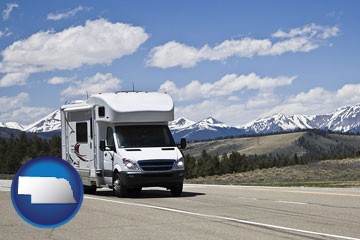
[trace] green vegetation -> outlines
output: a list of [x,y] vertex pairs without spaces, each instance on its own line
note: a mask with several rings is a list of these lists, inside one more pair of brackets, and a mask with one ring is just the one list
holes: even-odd
[[187,183],[215,184],[238,185],[276,186],[296,186],[319,187],[360,187],[360,158],[355,159],[329,160],[316,162],[305,165],[297,165],[280,168],[272,168],[232,174],[218,175],[204,177],[200,177],[186,180]]
[[237,152],[233,152],[229,154],[225,153],[220,156],[217,155],[213,156],[209,155],[205,150],[203,150],[201,156],[197,159],[188,154],[185,158],[186,174],[187,179],[199,177],[228,174],[229,173],[235,173],[251,171],[258,169],[289,166],[299,164],[307,164],[308,160],[306,157],[298,157],[296,153],[292,158],[286,156],[276,155],[249,155],[241,154]]
[[[360,158],[360,136],[332,134],[319,132],[296,132],[298,133],[281,134],[258,137],[233,139],[225,139],[207,142],[190,143],[189,149],[185,151],[186,181],[192,183],[233,184],[280,186],[360,186],[360,160],[338,160],[346,158]],[[59,136],[54,136],[50,139],[45,139],[37,136],[23,133],[5,140],[0,138],[0,179],[11,178],[20,166],[32,158],[48,155],[57,157],[61,157],[61,140]],[[321,160],[334,159],[327,161]]]
[[[311,132],[301,132],[246,138],[220,140],[191,144],[186,158],[187,164],[186,183],[221,184],[246,185],[280,186],[306,186],[329,187],[360,187],[360,135],[343,135],[318,131]],[[202,149],[202,153],[195,158],[188,153],[195,153],[198,148]],[[217,155],[218,150],[229,150],[233,151]],[[256,152],[260,154],[244,154]]]
[[[190,143],[189,148],[185,151],[186,155],[186,179],[197,179],[188,181],[193,182],[232,184],[293,185],[310,185],[312,180],[314,185],[329,185],[330,180],[325,177],[330,172],[323,172],[320,167],[316,173],[319,178],[312,178],[307,179],[293,178],[290,173],[286,179],[282,179],[284,172],[276,171],[274,179],[269,179],[263,180],[262,174],[266,174],[266,171],[260,171],[256,179],[249,181],[244,180],[244,176],[238,174],[241,173],[255,172],[262,169],[283,169],[285,167],[297,165],[304,165],[302,173],[305,176],[309,175],[306,168],[322,160],[331,159],[337,160],[347,158],[360,157],[360,136],[356,135],[343,135],[318,131],[308,131],[273,135],[209,141],[204,142]],[[358,181],[360,178],[358,175],[350,180],[344,174],[341,178],[338,174],[333,183],[339,185],[336,181]],[[344,169],[335,169],[340,173],[346,172]],[[360,165],[355,165],[354,170],[360,169]],[[324,179],[328,183],[321,183]]]
[[[326,154],[335,155],[337,150],[341,156],[345,152],[351,153],[360,149],[360,135],[349,135],[330,133],[312,130],[314,131],[307,131],[286,133],[262,136],[244,137],[224,139],[199,142],[189,143],[187,149],[183,152],[197,158],[200,157],[201,153],[205,149],[207,153],[214,156],[223,154],[224,153],[238,152],[247,155],[279,155],[291,158],[293,157],[295,153],[300,157],[306,154],[312,154],[316,155],[315,158],[330,159]],[[325,156],[318,156],[323,154]]]
[[60,136],[54,136],[49,140],[44,139],[39,137],[35,135],[29,136],[23,132],[17,137],[12,137],[6,140],[0,138],[0,174],[14,174],[18,169],[21,165],[33,158],[41,156],[53,156],[61,158],[61,140]]

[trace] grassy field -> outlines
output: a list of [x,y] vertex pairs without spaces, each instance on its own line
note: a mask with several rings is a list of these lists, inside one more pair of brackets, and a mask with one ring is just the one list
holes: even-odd
[[11,174],[0,174],[0,179],[8,180],[12,180],[13,179],[15,175]]
[[[236,173],[217,176],[209,176],[204,178],[188,179],[184,183],[211,184],[240,185],[275,186],[297,186],[320,187],[360,187],[360,159],[329,160],[311,163],[307,165],[298,165],[280,168],[276,168],[264,169],[240,173]],[[14,175],[0,174],[0,179],[13,179]]]
[[203,178],[191,179],[186,180],[186,183],[213,184],[240,185],[278,186],[301,186],[324,187],[360,187],[360,159],[345,159],[343,160],[330,160],[311,163],[308,165],[301,165],[279,168],[274,168],[258,170],[247,172],[222,175],[223,176],[211,176]]
[[183,151],[185,154],[189,154],[195,157],[200,156],[202,150],[206,150],[210,155],[220,155],[224,153],[230,153],[233,151],[248,155],[255,154],[259,155],[266,154],[279,154],[285,156],[292,157],[295,153],[299,156],[301,156],[310,150],[302,148],[297,142],[301,137],[311,145],[328,152],[331,147],[339,146],[339,145],[352,147],[356,148],[360,148],[360,135],[352,135],[326,134],[320,135],[309,132],[295,132],[293,133],[288,133],[264,136],[247,137],[227,139],[207,141],[201,142],[189,143],[187,149]]

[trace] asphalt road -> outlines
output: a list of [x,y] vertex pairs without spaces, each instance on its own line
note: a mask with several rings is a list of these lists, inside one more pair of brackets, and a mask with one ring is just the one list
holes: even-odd
[[56,229],[39,229],[28,224],[19,217],[12,206],[9,189],[9,183],[0,179],[0,239],[182,239],[322,239],[360,239],[360,189],[289,188],[194,185],[185,185],[183,196],[178,198],[171,198],[169,192],[158,188],[145,189],[141,193],[131,195],[127,198],[120,199],[113,196],[110,190],[101,190],[95,195],[85,195],[82,207],[76,216],[68,223]]

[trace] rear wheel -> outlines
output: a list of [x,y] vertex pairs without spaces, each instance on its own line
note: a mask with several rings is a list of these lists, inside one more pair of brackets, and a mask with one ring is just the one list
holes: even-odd
[[171,193],[173,197],[178,197],[182,194],[183,186],[184,185],[179,185],[181,186],[175,186],[170,188]]
[[118,172],[116,173],[115,173],[113,181],[113,191],[115,195],[115,196],[120,197],[125,197],[127,194],[127,189],[126,187],[121,180],[120,174]]

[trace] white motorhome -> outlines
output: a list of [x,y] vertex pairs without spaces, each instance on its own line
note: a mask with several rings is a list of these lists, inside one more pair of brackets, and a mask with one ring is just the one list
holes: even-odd
[[[170,96],[166,94],[153,92],[117,92],[91,95],[86,101],[77,101],[61,106],[62,152],[62,157],[75,167],[82,179],[85,191],[94,192],[100,187],[107,187],[112,188],[116,196],[123,197],[129,192],[136,192],[141,191],[142,187],[149,187],[158,186],[170,189],[173,196],[180,196],[182,192],[184,175],[184,159],[182,154],[175,142],[168,127],[168,121],[174,120],[174,105]],[[186,148],[186,142],[183,138],[179,147]]]

